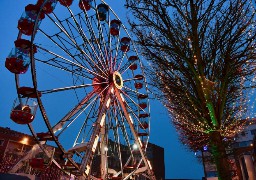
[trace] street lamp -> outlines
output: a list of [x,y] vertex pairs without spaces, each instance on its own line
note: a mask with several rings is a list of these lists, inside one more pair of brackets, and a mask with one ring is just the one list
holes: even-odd
[[137,150],[138,149],[138,145],[137,144],[133,144],[132,148],[133,146],[133,150]]
[[29,138],[25,137],[20,141],[23,145],[28,143],[28,139]]

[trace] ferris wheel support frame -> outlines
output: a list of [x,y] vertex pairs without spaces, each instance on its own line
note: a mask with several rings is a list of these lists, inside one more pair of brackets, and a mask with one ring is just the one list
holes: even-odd
[[128,112],[124,103],[124,99],[122,98],[119,90],[117,89],[119,88],[115,88],[115,95],[116,95],[119,102],[123,110],[124,114],[131,129],[133,136],[134,134],[135,141],[137,145],[143,160],[145,164],[146,168],[145,170],[147,170],[148,174],[149,175],[151,180],[156,180],[155,176],[154,175],[154,171],[153,173],[152,167],[150,163],[146,158],[145,153],[142,149],[143,144],[142,143],[135,130],[133,125],[133,121],[131,117]]
[[[108,108],[107,105],[110,98],[111,89],[114,87],[111,85],[108,90],[102,104],[101,105],[98,117],[96,121],[95,126],[93,130],[92,134],[90,138],[90,143],[88,143],[86,154],[83,156],[80,169],[79,170],[82,175],[82,176],[89,177],[90,177],[90,173],[92,161],[91,162],[92,157],[94,154],[98,145],[98,140],[99,142],[101,128],[104,124],[105,122],[106,114],[105,113]],[[106,171],[104,168],[104,172]]]

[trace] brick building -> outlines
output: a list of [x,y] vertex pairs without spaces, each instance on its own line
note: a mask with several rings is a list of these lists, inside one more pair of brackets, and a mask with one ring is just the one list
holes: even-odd
[[[32,136],[9,129],[11,128],[6,128],[0,127],[0,173],[7,173],[22,157],[28,153],[36,142],[34,140]],[[150,161],[157,180],[164,180],[165,178],[164,150],[163,148],[158,146],[154,144],[149,143],[146,154],[147,154],[147,157]],[[52,164],[50,167],[46,167],[43,173],[36,170],[29,174],[34,174],[35,178],[41,176],[39,177],[43,179],[51,177],[51,179],[56,180],[60,178],[65,179],[65,174]],[[93,163],[92,174],[96,175],[100,173],[99,170],[100,158],[95,158]],[[127,152],[128,148],[121,145],[122,157],[125,162],[128,158],[129,153]],[[58,162],[63,161],[61,157],[61,153],[56,149],[54,154],[55,158]],[[118,165],[117,160],[109,158],[108,161],[109,165],[113,168]],[[137,180],[146,180],[145,176],[141,176],[134,178]],[[23,172],[27,171],[25,166],[18,172]]]
[[24,154],[25,153],[30,150],[35,143],[35,142],[32,136],[19,132],[9,129],[11,128],[5,127],[7,128],[0,127],[0,159],[3,159],[4,156],[9,154],[11,153],[17,156],[23,156]]

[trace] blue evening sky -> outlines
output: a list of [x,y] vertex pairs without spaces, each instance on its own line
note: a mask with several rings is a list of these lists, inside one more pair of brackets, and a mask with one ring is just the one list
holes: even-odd
[[[166,178],[184,178],[200,179],[203,175],[203,170],[202,165],[198,163],[193,152],[189,152],[178,140],[176,131],[172,126],[166,110],[159,102],[152,100],[151,103],[151,127],[150,142],[155,144],[164,148],[165,152],[165,164]],[[28,0],[24,1],[18,0],[1,0],[0,3],[0,52],[1,63],[0,68],[1,76],[0,81],[3,86],[0,89],[0,97],[1,101],[0,106],[0,113],[1,119],[0,126],[9,127],[14,130],[20,131],[25,133],[29,133],[28,127],[25,125],[17,125],[9,119],[10,112],[13,102],[17,96],[16,93],[14,74],[10,73],[5,67],[5,60],[14,45],[14,41],[16,40],[18,32],[17,23],[26,5],[31,3],[32,4],[36,3],[36,0]],[[124,4],[124,0],[105,0],[112,8],[124,23],[126,19]],[[39,109],[36,116],[40,115]],[[78,0],[73,0],[77,3],[78,3]]]

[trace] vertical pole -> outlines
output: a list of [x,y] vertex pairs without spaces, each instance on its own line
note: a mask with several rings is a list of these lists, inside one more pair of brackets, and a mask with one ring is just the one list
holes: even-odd
[[105,141],[106,141],[106,133],[105,126],[106,128],[105,123],[101,128],[101,139],[100,143],[101,155],[101,179],[105,180],[107,174],[106,170],[107,172],[107,154],[106,145],[107,145]]
[[202,160],[203,164],[204,176],[206,180],[207,176],[205,165],[204,151],[205,150],[201,150],[202,156]]
[[244,180],[248,178],[247,172],[245,167],[245,163],[243,155],[240,157],[239,158],[239,162],[242,174],[242,179]]

